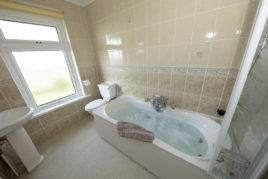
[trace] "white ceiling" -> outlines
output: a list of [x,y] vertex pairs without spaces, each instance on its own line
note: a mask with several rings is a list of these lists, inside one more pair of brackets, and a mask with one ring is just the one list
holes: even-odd
[[95,0],[64,0],[66,1],[77,5],[83,7],[87,6]]

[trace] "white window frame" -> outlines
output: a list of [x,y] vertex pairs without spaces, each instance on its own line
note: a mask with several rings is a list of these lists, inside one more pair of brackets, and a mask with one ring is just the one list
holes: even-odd
[[[0,31],[0,49],[2,56],[2,58],[10,73],[24,100],[28,107],[34,108],[34,116],[38,116],[80,99],[85,98],[85,94],[79,73],[66,28],[64,21],[60,19],[56,19],[42,16],[7,10],[0,10],[0,19],[37,24],[43,25],[54,26],[57,30],[60,42],[46,41],[17,40],[6,40],[1,30]],[[65,97],[59,99],[39,106],[37,105],[29,88],[16,62],[12,54],[12,51],[41,51],[50,50],[54,51],[58,50],[63,51],[72,82],[75,89],[75,94]]]

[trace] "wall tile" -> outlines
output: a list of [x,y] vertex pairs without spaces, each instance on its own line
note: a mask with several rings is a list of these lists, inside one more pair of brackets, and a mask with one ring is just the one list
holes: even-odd
[[135,7],[134,10],[135,18],[135,22],[136,28],[142,27],[146,25],[147,23],[146,9],[145,2],[140,2],[142,3],[138,3]]
[[173,46],[171,45],[167,45],[163,46],[160,46],[160,53],[159,66],[168,67],[166,66],[172,67],[170,66],[175,66],[176,62],[174,60],[173,50]]
[[161,3],[161,20],[164,21],[171,19],[174,19],[176,15],[176,1],[178,0],[164,0],[164,1],[162,0]]
[[204,76],[194,75],[187,75],[186,80],[186,84],[185,93],[189,94],[200,95],[201,93],[202,88],[204,80]]
[[195,13],[195,9],[197,0],[177,0],[177,15],[178,17],[185,16],[193,15]]
[[244,16],[247,8],[247,4],[240,4],[242,5],[233,6],[225,8],[220,9],[219,14],[219,15],[216,27],[217,35],[216,37],[219,39],[234,38],[239,37],[239,30],[241,30],[241,28]]
[[205,96],[210,97],[221,98],[221,96],[224,86],[226,78],[226,77],[209,76],[206,76],[205,79],[203,90],[203,91],[202,95]]
[[172,66],[183,67],[187,67],[189,63],[189,57],[190,49],[190,45],[187,43],[183,43],[181,44],[176,44],[174,47],[173,51],[174,55],[173,60],[174,60],[172,64],[171,64]]
[[154,46],[159,45],[160,39],[159,40],[160,35],[160,31],[159,24],[154,25],[148,26],[146,30],[147,30],[147,38],[148,46]]
[[178,92],[184,92],[185,84],[186,75],[184,74],[172,74],[171,83],[171,88],[169,88],[173,91]]
[[10,108],[9,104],[8,103],[4,96],[4,95],[1,91],[1,87],[0,89],[0,112],[6,110]]
[[171,20],[171,21],[161,23],[160,26],[160,44],[163,45],[172,44],[174,41],[175,25],[175,20]]
[[159,81],[158,77],[158,73],[148,72],[148,84],[147,84],[149,88],[158,88],[158,79]]
[[188,42],[190,42],[192,35],[193,28],[194,22],[193,24],[194,18],[194,16],[188,16],[190,17],[178,18],[176,20],[176,24],[175,39],[175,43]]
[[168,89],[170,88],[171,80],[171,73],[159,73],[159,89]]
[[199,102],[200,97],[198,96],[188,95],[184,95],[183,106],[184,109],[193,111],[197,111],[197,109]]
[[236,79],[233,77],[228,77],[226,83],[223,94],[223,98],[225,99],[229,99],[231,95],[233,87],[234,84]]
[[191,53],[189,65],[191,67],[207,67],[209,58],[209,56],[211,49],[211,42],[194,42],[196,43],[192,43],[191,50],[190,55]]
[[215,116],[216,112],[218,108],[219,103],[219,99],[210,98],[206,97],[202,97],[200,101],[198,112],[199,112],[213,116]]
[[183,94],[181,93],[179,93],[172,91],[170,93],[169,101],[170,105],[175,104],[177,108],[183,108]]
[[208,65],[210,67],[219,67],[223,68],[223,67],[227,68],[230,67],[232,62],[234,58],[234,55],[237,42],[237,41],[232,39],[230,40],[224,40],[214,41],[212,47],[211,53]]
[[214,37],[216,31],[215,26],[216,16],[217,12],[215,11],[211,11],[209,12],[200,14],[197,16],[196,16],[194,29],[193,40],[194,41],[201,41],[212,40]]
[[162,1],[159,0],[147,0],[147,5],[146,3],[147,9],[147,15],[148,23],[150,24],[154,24],[159,22],[161,18],[160,19],[161,15],[160,12],[161,6],[160,2]]
[[220,4],[220,0],[198,0],[197,3],[197,12],[209,11],[214,9],[218,8]]

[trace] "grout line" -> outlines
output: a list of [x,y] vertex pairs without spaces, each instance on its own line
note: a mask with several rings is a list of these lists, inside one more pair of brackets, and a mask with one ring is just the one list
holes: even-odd
[[183,105],[181,106],[184,106],[184,102],[186,93],[186,87],[188,76],[188,72],[190,65],[191,52],[192,48],[193,41],[194,31],[195,28],[194,28],[196,25],[195,20],[196,22],[196,18],[197,4],[197,0],[195,0],[195,6],[193,18],[193,26],[191,34],[190,42],[189,47],[188,62],[187,69],[185,75],[185,84],[183,92]]
[[205,74],[203,78],[203,82],[202,86],[199,100],[197,108],[197,111],[199,111],[201,101],[203,93],[205,83],[207,72],[207,70],[205,70]]
[[4,93],[1,89],[0,87],[0,91],[1,95],[5,98],[4,99],[7,103],[8,104],[8,108],[11,109],[12,107],[9,102],[5,94]]
[[[231,8],[238,6],[239,6],[250,3],[251,2],[242,2],[229,5],[222,7],[221,1],[219,4],[219,7],[211,10],[208,10],[200,12],[197,13],[197,12],[194,14],[198,15],[206,13],[213,11],[218,11],[222,9]],[[108,19],[121,13],[123,13],[127,11],[128,11],[133,8],[133,10],[136,6],[136,4],[134,1],[134,6],[128,8],[121,11],[116,12],[113,14],[109,16],[104,17],[93,23],[91,24],[94,25],[100,23]],[[182,18],[191,16],[192,15],[188,15],[184,16],[176,17],[177,18]],[[161,6],[161,1],[160,3],[160,8]],[[161,15],[161,12],[160,13]]]

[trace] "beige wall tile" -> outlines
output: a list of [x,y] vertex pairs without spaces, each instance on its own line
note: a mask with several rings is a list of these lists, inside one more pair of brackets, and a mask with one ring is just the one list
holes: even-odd
[[142,2],[136,5],[134,9],[135,17],[135,22],[136,28],[145,26],[147,24],[147,20],[146,11],[145,1],[143,2]]
[[138,65],[137,64],[136,59],[136,49],[129,49],[127,53],[128,53],[128,64],[134,66]]
[[145,48],[139,48],[137,49],[136,50],[136,61],[138,66],[146,66],[148,64],[147,59],[147,49]]
[[124,15],[123,13],[123,17],[125,15],[126,30],[130,30],[135,28],[136,25],[135,22],[134,8],[131,8],[127,10],[126,10]]
[[142,47],[147,46],[147,28],[139,28],[141,29],[137,29],[136,32],[136,44],[137,42],[136,46],[138,47]]
[[194,23],[193,25],[194,16],[188,16],[190,17],[178,18],[177,17],[176,24],[175,39],[175,43],[188,42],[190,42],[192,35],[193,27]]
[[231,95],[232,91],[236,78],[232,77],[228,77],[226,82],[223,94],[223,98],[225,99],[229,99]]
[[185,16],[193,15],[195,12],[195,8],[197,0],[177,0],[177,15],[178,17]]
[[170,89],[175,92],[182,92],[180,93],[184,92],[185,84],[186,75],[182,74],[172,74],[171,85]]
[[232,62],[231,65],[232,68],[239,68],[243,59],[244,54],[248,40],[248,38],[240,38],[235,40],[237,41],[236,44],[236,48],[234,53],[234,57]]
[[13,85],[1,88],[2,94],[3,95],[4,95],[6,100],[10,106],[11,107],[17,107],[17,104],[25,104],[23,99],[20,93],[15,84],[11,84]]
[[183,43],[181,44],[177,44],[175,45],[173,50],[174,56],[173,58],[174,60],[172,64],[172,66],[183,67],[187,67],[189,63],[189,55],[190,51],[189,47],[190,48],[188,43]]
[[211,42],[194,42],[196,43],[192,43],[190,55],[190,59],[189,66],[192,67],[207,67],[209,58],[209,56],[211,49]]
[[237,4],[247,2],[249,2],[249,0],[222,0],[221,3],[222,8],[223,7]]
[[194,29],[193,40],[194,41],[202,41],[211,40],[214,38],[215,28],[216,14],[218,13],[215,11],[211,11],[209,12],[200,14],[196,16]]
[[170,89],[171,79],[171,73],[159,73],[159,89]]
[[206,76],[205,79],[203,90],[202,96],[212,97],[221,98],[221,94],[222,94],[226,78],[226,77],[209,76]]
[[242,23],[243,25],[243,21],[247,8],[248,4],[243,4],[241,5],[233,6],[221,9],[220,8],[219,15],[217,22],[216,29],[217,34],[216,38],[220,39],[233,38],[239,37],[241,29]]
[[142,98],[146,98],[147,96],[147,88],[143,87],[139,87],[139,93],[138,97]]
[[232,39],[230,40],[222,40],[214,41],[212,45],[212,48],[208,65],[210,67],[222,67],[229,68],[233,60],[237,41]]
[[40,130],[30,135],[31,138],[35,145],[37,145],[45,141],[47,138],[48,137],[44,130]]
[[1,87],[0,89],[0,112],[1,112],[10,108],[10,107],[7,100],[5,99],[4,95],[1,91]]
[[155,95],[158,94],[159,94],[159,89],[157,88],[147,88],[147,96],[151,98]]
[[199,112],[213,116],[215,116],[218,108],[219,103],[219,99],[210,98],[206,97],[202,97],[200,101],[198,112]]
[[204,76],[194,75],[187,75],[186,82],[186,84],[185,93],[189,94],[200,95],[201,93],[202,88],[204,80]]
[[1,60],[1,55],[0,58],[0,80],[8,79],[12,78],[11,77],[9,73],[8,70],[5,65],[2,59]]
[[160,24],[160,44],[163,45],[172,44],[174,41],[175,25],[175,20],[170,20],[172,21],[165,22]]
[[30,135],[40,130],[42,130],[42,126],[39,120],[30,120],[25,126],[24,125],[25,129]]
[[148,58],[147,56],[148,60],[148,66],[158,66],[160,62],[159,63],[160,57],[159,46],[155,46],[157,47],[150,47],[146,50],[148,50]]
[[160,46],[160,55],[159,66],[163,66],[165,67],[170,66],[174,66],[174,62],[173,47],[172,45],[168,45],[166,46]]
[[200,97],[199,96],[185,95],[184,94],[183,107],[184,109],[193,111],[197,111],[197,109],[199,102]]
[[198,12],[208,11],[218,8],[220,5],[220,0],[197,0],[197,12],[200,13]]
[[126,35],[127,39],[127,44],[128,48],[136,48],[137,46],[136,35],[136,31],[132,30],[133,31],[128,31]]
[[146,30],[147,30],[147,38],[148,46],[154,46],[159,45],[160,41],[160,29],[159,24],[155,24],[157,25],[148,26]]
[[158,77],[158,73],[150,72],[148,72],[148,85],[147,83],[148,88],[158,88],[158,82],[159,78]]
[[159,95],[163,96],[167,104],[169,104],[169,98],[170,94],[169,96],[169,90],[161,89],[159,89]]
[[161,0],[147,0],[147,12],[148,24],[154,24],[160,22],[161,16],[160,12],[161,6]]
[[147,72],[138,72],[137,79],[137,83],[138,85],[143,87],[147,87]]
[[172,91],[170,93],[169,101],[170,105],[175,104],[177,108],[182,108],[183,106],[183,94],[181,93],[179,93]]
[[177,0],[164,0],[164,1],[162,0],[161,3],[161,20],[164,21],[171,19],[174,19],[176,16],[176,4]]

